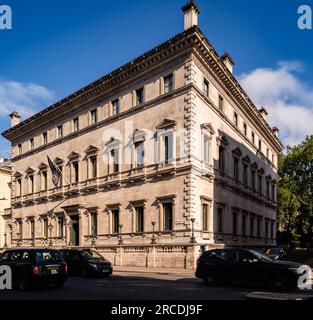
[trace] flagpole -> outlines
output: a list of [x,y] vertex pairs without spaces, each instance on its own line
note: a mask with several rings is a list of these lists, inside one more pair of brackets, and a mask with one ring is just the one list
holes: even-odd
[[61,171],[51,158],[46,151],[47,158],[48,157],[51,159],[52,163],[56,170],[58,170],[59,173],[61,173],[62,177],[66,178],[65,179],[69,184],[71,188],[74,188],[70,181],[69,181],[63,172],[64,171]]

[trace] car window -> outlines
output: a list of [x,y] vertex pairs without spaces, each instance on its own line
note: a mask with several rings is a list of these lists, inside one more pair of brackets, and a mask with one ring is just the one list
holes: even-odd
[[18,251],[17,252],[13,252],[10,258],[11,261],[13,262],[17,262],[21,261],[22,256],[22,252]]
[[237,260],[236,257],[236,251],[234,250],[220,250],[220,255],[223,260],[229,262],[233,262]]
[[5,252],[0,256],[0,260],[1,262],[5,262],[8,261],[9,253],[11,252],[8,251],[6,252]]
[[23,252],[22,256],[22,260],[23,262],[27,262],[30,261],[30,253],[28,252]]
[[204,252],[201,258],[201,260],[221,260],[221,257],[216,250],[212,250],[210,251]]
[[248,251],[243,250],[239,250],[239,262],[252,262],[257,259],[257,257],[253,255],[253,254]]
[[80,260],[80,256],[79,252],[73,251],[75,252],[70,252],[69,257],[70,260],[74,260],[75,261]]
[[59,262],[63,261],[63,257],[61,253],[61,252],[53,250],[48,250],[44,251],[37,251],[36,254],[36,262]]

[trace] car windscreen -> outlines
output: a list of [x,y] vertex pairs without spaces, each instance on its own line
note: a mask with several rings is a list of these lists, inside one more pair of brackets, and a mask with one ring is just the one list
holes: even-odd
[[36,263],[37,262],[61,262],[63,261],[63,257],[60,251],[46,250],[44,251],[37,251],[35,254]]
[[249,250],[256,258],[262,261],[268,262],[272,262],[273,260],[267,256],[258,251],[254,250]]
[[100,260],[105,261],[105,260],[98,252],[91,250],[83,250],[82,252],[82,256],[87,260]]

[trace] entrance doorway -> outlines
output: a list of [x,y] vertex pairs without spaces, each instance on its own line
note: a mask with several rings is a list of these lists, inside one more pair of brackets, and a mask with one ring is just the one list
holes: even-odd
[[69,218],[71,218],[71,226],[70,235],[71,245],[74,246],[79,246],[79,215],[73,215]]

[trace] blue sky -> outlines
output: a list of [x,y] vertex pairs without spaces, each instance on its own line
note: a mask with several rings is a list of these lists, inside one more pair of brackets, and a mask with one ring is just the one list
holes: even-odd
[[[69,94],[183,30],[183,16],[180,9],[187,0],[160,0],[156,1],[138,0],[134,1],[126,0],[115,1],[99,0],[80,1],[76,0],[0,0],[0,4],[10,5],[13,12],[13,30],[0,30],[0,132],[10,127],[8,113],[19,108],[24,118]],[[227,51],[231,54],[235,62],[235,74],[257,105],[264,105],[270,112],[269,122],[281,127],[281,137],[285,144],[295,144],[312,132],[313,114],[313,30],[300,30],[297,26],[298,15],[297,10],[300,5],[307,4],[313,8],[313,0],[265,0],[261,1],[235,0],[197,0],[201,12],[199,26],[219,53]],[[9,145],[4,138],[0,138],[0,154],[7,156]]]

